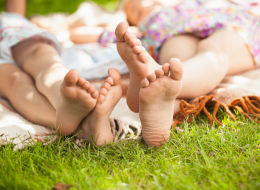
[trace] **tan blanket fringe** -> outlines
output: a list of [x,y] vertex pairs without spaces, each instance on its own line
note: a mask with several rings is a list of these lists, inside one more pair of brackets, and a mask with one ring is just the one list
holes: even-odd
[[[224,108],[224,109],[235,122],[235,117],[230,110],[231,108],[239,110],[246,118],[250,118],[258,123],[260,122],[256,119],[260,117],[260,97],[254,96],[245,96],[242,98],[237,98],[235,99],[228,105],[221,103],[217,100],[215,100],[213,95],[208,95],[210,96],[206,96],[200,97],[197,101],[196,99],[195,105],[190,104],[183,100],[181,101],[180,106],[180,111],[175,114],[174,114],[173,118],[174,120],[173,129],[175,128],[177,124],[182,123],[186,118],[189,123],[193,122],[192,121],[192,117],[196,118],[201,111],[203,111],[208,118],[210,126],[213,122],[213,118],[216,123],[217,123],[222,126],[223,124],[218,120],[216,116],[218,111],[220,107]],[[212,118],[207,109],[207,107],[210,108],[210,107],[214,107]]]

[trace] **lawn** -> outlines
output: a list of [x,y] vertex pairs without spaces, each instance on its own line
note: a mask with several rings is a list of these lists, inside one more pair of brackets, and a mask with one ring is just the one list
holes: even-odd
[[[0,189],[16,189],[18,190],[29,189],[35,190],[52,189],[56,183],[60,182],[71,185],[71,189],[168,189],[225,189],[229,190],[233,189],[260,189],[260,129],[259,124],[247,120],[242,116],[237,113],[237,121],[231,121],[227,115],[222,112],[220,116],[224,125],[220,126],[215,123],[211,127],[207,124],[205,115],[200,115],[193,124],[189,124],[185,123],[180,126],[185,132],[172,131],[170,141],[159,149],[152,148],[145,145],[143,141],[139,142],[132,141],[128,142],[114,143],[108,146],[98,147],[94,145],[86,145],[80,148],[74,149],[74,143],[62,138],[56,142],[48,146],[44,146],[40,143],[34,145],[22,151],[13,151],[13,145],[8,145],[0,146]],[[71,13],[75,11],[78,5],[82,0],[65,1],[57,0],[28,0],[27,17],[34,13],[43,14],[47,14],[53,12],[60,12]],[[95,0],[95,2],[112,11],[116,8],[117,0],[110,1],[102,0]],[[0,10],[4,11],[4,1],[0,1]]]
[[[27,17],[28,17],[33,14],[46,14],[56,12],[61,12],[69,14],[72,13],[77,10],[78,5],[82,2],[84,2],[84,0],[27,0]],[[93,0],[93,2],[94,2],[110,11],[114,11],[115,10],[117,6],[118,0]],[[4,0],[0,0],[0,11],[4,11],[4,6],[5,2]]]
[[19,190],[26,189],[50,189],[58,182],[71,185],[71,189],[229,189],[260,189],[260,129],[258,124],[252,121],[248,121],[242,116],[237,116],[237,121],[232,122],[226,114],[222,113],[221,115],[224,126],[215,125],[209,127],[206,123],[206,117],[201,114],[195,123],[189,124],[185,123],[180,126],[185,132],[179,132],[173,131],[169,142],[159,149],[148,147],[142,142],[134,142],[136,141],[114,143],[108,146],[100,147],[90,145],[80,148],[74,149],[74,143],[69,141],[65,144],[65,139],[59,139],[57,142],[45,147],[40,143],[22,151],[12,151],[12,145],[0,146],[0,189],[15,189]]

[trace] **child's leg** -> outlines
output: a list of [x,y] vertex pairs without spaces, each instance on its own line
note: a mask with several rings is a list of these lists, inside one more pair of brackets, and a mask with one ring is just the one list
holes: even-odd
[[70,135],[75,131],[81,122],[95,106],[98,93],[93,86],[91,86],[83,77],[79,77],[79,73],[75,70],[68,71],[63,64],[57,52],[52,46],[42,42],[30,39],[30,40],[25,41],[18,44],[12,48],[13,57],[20,67],[34,79],[37,88],[50,102],[56,110],[56,117],[55,126],[57,127],[62,123],[61,133],[65,135]]
[[198,50],[196,54],[191,58],[183,62],[184,75],[183,78],[183,87],[178,97],[179,98],[194,98],[208,93],[214,89],[223,79],[226,75],[231,74],[237,74],[237,73],[252,69],[254,68],[254,61],[243,40],[237,33],[223,30],[216,32],[207,38],[202,40],[198,43]]
[[[196,54],[197,50],[198,44],[200,41],[200,39],[194,36],[190,35],[178,35],[171,38],[164,42],[160,50],[159,59],[159,64],[162,64],[160,65],[167,63],[173,58],[177,58],[182,62],[192,57]],[[167,51],[170,49],[172,51]]]
[[[183,62],[184,75],[183,78],[183,86],[178,98],[194,98],[208,93],[216,87],[227,74],[233,74],[254,68],[254,64],[253,59],[241,37],[236,33],[228,31],[220,31],[215,33],[206,39],[199,41],[196,54],[191,58]],[[126,32],[128,27],[126,23],[120,23],[116,30],[118,52],[127,65],[130,72],[130,78],[129,89],[127,95],[127,102],[130,109],[135,112],[139,112],[139,89],[141,80],[145,78],[149,74],[151,74],[154,70],[162,68],[143,50],[145,49],[141,46],[141,42],[137,40],[135,36]],[[159,52],[162,56],[164,54],[171,58],[170,52],[171,53],[175,54],[172,48],[166,49],[163,50],[169,52]],[[131,56],[133,52],[136,56]],[[139,67],[134,63],[138,63]],[[131,48],[129,48],[128,43]]]
[[58,95],[60,91],[60,85],[63,81],[64,77],[68,72],[68,69],[64,66],[62,61],[57,52],[52,46],[46,43],[34,40],[27,40],[12,47],[12,52],[14,59],[19,66],[35,80],[35,84],[37,88],[51,103],[56,110],[58,101]]
[[[140,119],[142,124],[142,133],[145,140],[150,146],[159,147],[169,139],[170,129],[172,122],[175,105],[175,100],[181,89],[181,83],[183,72],[181,62],[177,59],[172,59],[169,64],[161,66],[157,64],[149,63],[149,58],[141,44],[135,37],[126,32],[128,26],[124,23],[121,23],[116,30],[116,34],[118,41],[117,45],[119,54],[126,63],[130,72],[130,82],[127,97],[129,108],[133,111],[139,112]],[[129,96],[129,92],[134,94],[133,97]],[[129,97],[132,98],[130,102]],[[154,69],[152,73],[152,68]]]
[[54,122],[56,115],[56,111],[45,97],[41,94],[38,91],[35,87],[34,82],[31,77],[26,74],[13,64],[4,64],[0,66],[0,81],[2,81],[0,84],[0,96],[7,98],[18,112],[27,119],[32,122],[39,125],[48,126],[50,121]]

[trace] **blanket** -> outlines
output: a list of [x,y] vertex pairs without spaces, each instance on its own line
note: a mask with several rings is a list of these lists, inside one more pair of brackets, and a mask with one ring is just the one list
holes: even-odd
[[[184,120],[192,114],[197,116],[202,110],[207,116],[206,105],[207,104],[212,107],[220,104],[218,107],[222,106],[226,109],[229,104],[235,101],[243,99],[243,97],[256,97],[253,102],[256,111],[260,111],[260,103],[255,103],[260,100],[260,74],[260,69],[255,69],[257,70],[248,71],[235,76],[228,76],[208,95],[191,100],[189,102],[183,101],[180,104],[181,109],[177,114],[184,116]],[[9,103],[6,101],[0,100],[0,144],[14,143],[14,150],[20,150],[27,146],[30,146],[37,142],[42,142],[46,145],[54,141],[57,137],[55,132],[43,126],[36,125],[28,121],[15,112]],[[139,140],[141,139],[141,126],[139,118],[139,115],[130,111],[126,103],[126,100],[123,96],[112,113],[110,120],[111,122],[111,129],[114,136],[114,141],[134,139]],[[126,94],[129,78],[127,74],[122,80],[123,94]],[[178,117],[173,120],[175,129],[180,133],[181,129],[175,126],[179,123],[184,122]],[[239,105],[243,108],[239,111],[250,109],[250,105],[246,103],[248,101],[244,100],[245,104],[241,103]],[[75,139],[75,146],[82,146],[84,139]],[[102,81],[98,80],[91,83],[95,86],[99,86]],[[221,122],[214,118],[217,123],[221,124]],[[232,113],[227,110],[226,111],[232,116]],[[218,111],[214,110],[213,116]],[[210,119],[212,115],[208,114]],[[188,112],[193,109],[191,113]]]
[[[223,124],[218,120],[216,116],[219,109],[221,106],[226,111],[233,120],[235,120],[235,117],[230,110],[235,109],[242,113],[247,118],[249,118],[259,123],[258,119],[260,114],[260,69],[255,69],[257,70],[248,71],[235,76],[229,76],[225,77],[223,81],[208,95],[200,97],[194,99],[189,102],[182,100],[180,104],[180,111],[173,116],[174,120],[173,129],[178,123],[182,123],[185,119],[186,120],[191,123],[192,122],[192,118],[196,118],[200,112],[204,112],[209,120],[209,124],[213,124],[213,120],[220,125]],[[207,109],[207,107],[214,107],[213,111],[212,116]]]
[[[10,103],[6,100],[0,99],[0,145],[7,144],[11,143],[14,144],[14,150],[20,150],[32,145],[38,142],[42,142],[44,146],[47,145],[56,140],[58,136],[54,131],[45,127],[34,124],[28,121],[17,113],[12,107]],[[141,132],[139,115],[130,111],[127,106],[125,97],[121,99],[112,113],[110,118],[111,128],[114,137],[114,141],[124,141],[132,139],[138,140],[142,137],[140,136]],[[74,138],[75,142],[75,146],[82,146],[85,139],[80,139]]]

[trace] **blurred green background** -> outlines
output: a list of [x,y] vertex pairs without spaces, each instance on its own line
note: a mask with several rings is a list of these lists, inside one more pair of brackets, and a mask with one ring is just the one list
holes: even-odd
[[[81,2],[84,2],[84,0],[27,0],[27,17],[28,17],[33,14],[46,14],[56,12],[61,12],[69,14],[72,13],[77,10],[77,8]],[[94,2],[103,7],[109,11],[114,11],[116,8],[119,0],[91,0]],[[4,11],[5,4],[5,0],[0,0],[0,11]]]

